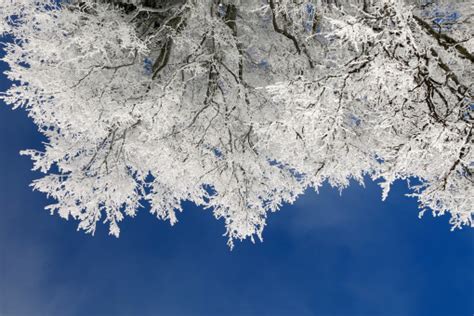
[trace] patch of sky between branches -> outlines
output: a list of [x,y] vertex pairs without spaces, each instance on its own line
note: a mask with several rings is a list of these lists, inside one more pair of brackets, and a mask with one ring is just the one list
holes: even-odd
[[422,12],[423,16],[431,21],[433,28],[439,31],[448,31],[452,30],[454,24],[456,24],[462,16],[460,12],[456,11],[453,5],[451,4],[445,6],[441,6],[433,1],[426,1],[425,8]]

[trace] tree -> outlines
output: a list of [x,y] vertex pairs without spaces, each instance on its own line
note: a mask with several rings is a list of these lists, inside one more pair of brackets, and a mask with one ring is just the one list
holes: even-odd
[[14,41],[4,41],[5,61],[9,66],[8,77],[14,84],[1,98],[15,108],[23,106],[48,140],[44,151],[26,150],[34,162],[34,168],[47,174],[31,186],[56,200],[46,208],[66,219],[71,217],[79,221],[79,228],[94,234],[97,222],[103,218],[110,226],[110,234],[119,236],[118,223],[127,215],[133,217],[142,200],[151,204],[150,210],[159,218],[175,223],[177,210],[181,211],[181,202],[187,200],[212,210],[216,218],[224,218],[230,247],[234,239],[261,238],[267,213],[276,211],[284,203],[291,203],[308,188],[318,189],[325,181],[342,190],[352,178],[362,183],[366,176],[382,180],[383,198],[387,196],[392,182],[398,179],[417,179],[410,194],[418,199],[422,210],[430,209],[435,216],[450,212],[452,227],[473,226],[473,88],[473,42],[469,20],[473,8],[465,1],[450,7],[438,2],[409,4],[393,0],[334,1],[270,0],[261,2],[245,0],[239,2],[214,0],[134,1],[102,0],[72,1],[3,1],[1,31],[12,36]]

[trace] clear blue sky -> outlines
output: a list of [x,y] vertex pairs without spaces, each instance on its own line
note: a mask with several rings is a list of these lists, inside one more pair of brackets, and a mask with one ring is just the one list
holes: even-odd
[[[143,208],[135,219],[127,218],[122,225],[122,236],[118,239],[107,236],[107,227],[101,225],[94,237],[76,231],[76,223],[51,216],[43,208],[48,202],[42,194],[30,191],[29,183],[40,174],[29,171],[32,165],[28,158],[19,156],[19,150],[29,148],[41,148],[41,138],[23,110],[14,111],[0,103],[0,316],[66,316],[167,315],[174,316],[252,315],[291,316],[383,315],[470,316],[474,314],[474,229],[451,232],[447,216],[435,219],[428,214],[419,221],[416,202],[403,196],[406,191],[405,184],[397,183],[386,202],[380,202],[380,189],[373,183],[367,183],[366,189],[354,184],[340,196],[338,192],[324,187],[318,195],[310,191],[291,206],[285,206],[281,211],[270,216],[263,243],[238,242],[232,252],[227,249],[223,223],[215,220],[209,212],[187,204],[175,227],[157,220]],[[0,77],[0,90],[4,90],[7,84],[4,77]]]

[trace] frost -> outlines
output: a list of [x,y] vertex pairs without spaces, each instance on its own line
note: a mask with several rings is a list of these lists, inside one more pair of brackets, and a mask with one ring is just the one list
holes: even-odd
[[463,18],[472,15],[472,8],[467,1],[449,6],[434,3],[415,5],[393,0],[361,1],[166,1],[63,1],[59,5],[53,0],[5,1],[0,2],[0,33],[10,35],[15,41],[5,41],[3,61],[11,68],[5,73],[15,84],[0,97],[14,108],[23,107],[48,140],[43,151],[23,150],[34,162],[33,169],[45,173],[31,185],[56,201],[46,209],[64,218],[79,220],[79,229],[93,234],[99,221],[109,224],[109,234],[119,236],[119,223],[126,217],[133,217],[144,201],[150,203],[150,211],[158,218],[176,224],[182,201],[190,201],[212,211],[215,217],[224,221],[230,247],[235,239],[261,238],[268,213],[276,211],[285,203],[292,203],[309,187],[317,189],[326,182],[340,190],[348,186],[352,178],[362,184],[366,176],[381,180],[384,199],[395,180],[418,178],[410,194],[418,199],[422,211],[428,208],[435,216],[450,213],[452,227],[474,226],[473,141],[472,41],[469,37],[470,22]]

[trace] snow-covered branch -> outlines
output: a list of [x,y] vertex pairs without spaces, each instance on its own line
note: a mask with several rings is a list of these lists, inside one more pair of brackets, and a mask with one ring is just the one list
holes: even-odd
[[472,42],[468,22],[455,14],[471,15],[472,7],[462,1],[442,17],[429,11],[433,5],[414,6],[395,0],[354,1],[305,1],[273,0],[257,5],[251,1],[134,1],[104,0],[70,1],[59,4],[52,0],[25,1],[2,1],[0,31],[13,37],[15,41],[5,42],[3,60],[11,67],[5,74],[15,83],[1,98],[14,107],[25,107],[48,141],[43,151],[25,151],[45,176],[33,182],[33,188],[51,196],[56,202],[46,208],[64,217],[79,220],[79,228],[94,234],[98,220],[110,223],[110,234],[119,235],[119,223],[127,215],[133,217],[143,200],[149,201],[153,215],[174,224],[185,200],[212,210],[215,216],[224,220],[230,247],[235,239],[261,238],[268,212],[275,212],[285,203],[291,203],[308,188],[318,189],[324,182],[343,190],[353,179],[361,183],[368,177],[381,180],[383,199],[388,195],[392,182],[401,179],[418,179],[410,194],[418,199],[422,210],[429,209],[436,215],[451,213],[451,227],[474,226],[473,85]]

